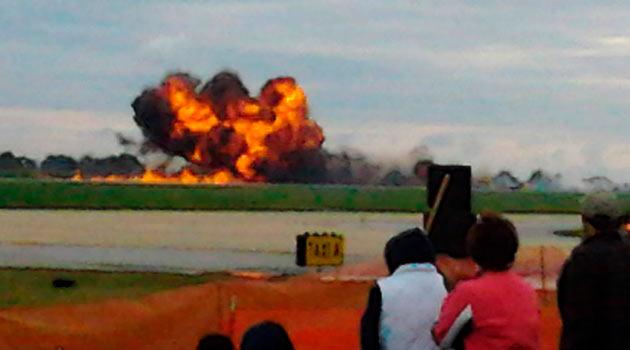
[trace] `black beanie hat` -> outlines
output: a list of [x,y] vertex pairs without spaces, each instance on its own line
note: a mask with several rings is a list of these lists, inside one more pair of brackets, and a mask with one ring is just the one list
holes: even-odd
[[385,247],[384,254],[385,260],[390,274],[402,265],[413,263],[435,263],[435,254],[433,246],[428,238],[420,228],[414,228],[402,232],[391,238],[387,243]]

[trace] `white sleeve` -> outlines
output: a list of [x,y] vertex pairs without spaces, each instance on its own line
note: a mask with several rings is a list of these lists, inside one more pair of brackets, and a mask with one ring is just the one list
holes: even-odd
[[467,305],[461,312],[457,317],[449,329],[446,335],[442,341],[439,345],[440,349],[450,349],[453,345],[453,343],[457,338],[460,333],[464,327],[472,318],[472,309],[470,305]]

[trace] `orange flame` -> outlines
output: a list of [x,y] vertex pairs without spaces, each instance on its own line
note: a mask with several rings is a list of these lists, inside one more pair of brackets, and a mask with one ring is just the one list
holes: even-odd
[[[175,116],[172,132],[174,138],[181,137],[185,132],[213,137],[212,132],[221,128],[233,130],[245,142],[245,146],[236,159],[232,176],[250,181],[265,181],[257,173],[256,166],[265,161],[280,167],[284,166],[281,154],[302,150],[319,148],[324,140],[322,129],[314,122],[307,117],[307,99],[305,93],[292,78],[279,78],[270,81],[263,89],[258,99],[247,98],[238,100],[228,107],[228,117],[220,121],[213,111],[211,103],[199,97],[193,87],[177,76],[171,76],[162,87],[162,94],[166,97]],[[189,155],[189,160],[198,164],[207,164],[212,161],[204,150],[205,145],[198,143],[193,153]],[[229,148],[229,144],[221,147]]]
[[177,174],[171,175],[165,175],[153,170],[147,170],[142,175],[136,176],[132,176],[112,175],[104,177],[100,176],[96,176],[87,178],[83,177],[80,171],[77,171],[71,180],[76,181],[103,182],[123,183],[124,182],[138,183],[155,184],[210,184],[223,185],[237,182],[231,172],[226,170],[220,170],[208,175],[197,175],[187,168]]
[[[285,155],[301,151],[320,148],[324,140],[322,129],[312,120],[308,118],[307,98],[302,88],[291,78],[287,77],[270,80],[263,88],[257,98],[244,97],[226,101],[224,117],[220,117],[207,96],[198,94],[193,83],[184,76],[173,75],[168,77],[156,92],[167,104],[172,114],[172,121],[170,125],[170,141],[187,145],[194,141],[194,150],[185,156],[198,169],[207,169],[208,175],[194,174],[188,167],[175,176],[168,176],[148,170],[141,176],[128,178],[117,176],[89,179],[93,181],[135,181],[149,183],[178,182],[183,183],[228,183],[238,181],[251,181],[258,182],[267,180],[260,172],[261,166],[277,169],[286,169],[290,166],[287,162]],[[78,173],[73,180],[82,180],[82,174]]]

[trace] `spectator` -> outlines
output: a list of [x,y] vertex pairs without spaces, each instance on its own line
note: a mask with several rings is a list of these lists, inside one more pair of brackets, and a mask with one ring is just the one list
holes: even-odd
[[481,269],[479,276],[458,283],[444,301],[438,321],[433,330],[434,338],[441,348],[451,348],[458,337],[464,337],[462,346],[466,349],[522,349],[539,349],[539,316],[535,291],[521,277],[510,271],[518,248],[518,240],[516,230],[511,222],[499,216],[493,215],[482,215],[480,219],[470,230],[467,236],[467,248],[472,258]]
[[469,257],[454,257],[450,255],[442,253],[438,253],[436,256],[436,265],[439,271],[444,277],[445,281],[445,285],[448,291],[452,290],[458,282],[475,277],[479,273],[477,264]]
[[270,321],[265,321],[251,327],[244,335],[241,342],[240,350],[295,350],[289,336],[284,328],[280,324]]
[[421,230],[416,228],[401,233],[389,240],[385,247],[384,256],[390,275],[389,277],[379,280],[369,293],[368,304],[361,322],[361,346],[363,350],[382,349],[397,350],[438,349],[431,336],[431,328],[437,318],[440,305],[446,293],[443,280],[434,265],[435,257],[433,248],[429,240]]
[[622,237],[621,208],[614,194],[603,192],[587,195],[582,206],[582,220],[584,228],[583,240],[573,251],[565,263],[558,281],[557,296],[563,326],[560,349],[630,349],[630,337],[627,332],[630,328],[630,254],[629,247]]
[[450,214],[452,215],[441,226],[433,227],[429,236],[433,244],[436,251],[436,265],[440,273],[444,276],[447,289],[450,291],[460,281],[475,277],[478,272],[478,266],[472,259],[467,251],[466,242],[466,237],[469,230],[476,222],[476,216],[472,213]]
[[234,347],[230,338],[226,336],[219,334],[210,334],[203,337],[199,342],[197,346],[197,350],[233,350]]

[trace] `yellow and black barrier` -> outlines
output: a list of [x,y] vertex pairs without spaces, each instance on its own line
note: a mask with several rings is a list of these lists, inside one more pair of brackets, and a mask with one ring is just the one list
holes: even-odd
[[344,258],[345,242],[343,236],[335,233],[323,233],[323,234],[307,232],[296,237],[296,262],[298,266],[338,266],[343,264]]

